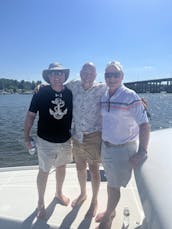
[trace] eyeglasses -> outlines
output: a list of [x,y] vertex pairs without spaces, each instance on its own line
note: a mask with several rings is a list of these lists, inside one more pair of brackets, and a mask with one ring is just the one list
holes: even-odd
[[61,76],[66,73],[63,72],[65,71],[58,71],[54,70],[53,72],[53,70],[49,72],[49,75],[52,76]]
[[122,75],[121,74],[120,72],[111,72],[103,74],[105,75],[105,78],[112,78],[110,77],[118,78]]

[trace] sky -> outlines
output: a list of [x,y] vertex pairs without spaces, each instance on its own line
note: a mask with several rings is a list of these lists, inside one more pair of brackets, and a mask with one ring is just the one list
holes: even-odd
[[53,62],[58,62],[70,69],[70,79],[77,79],[81,68],[84,63],[90,61],[96,65],[97,71],[97,82],[104,82],[104,70],[108,62],[114,60],[118,60],[122,64],[124,71],[124,82],[128,82],[162,78],[172,77],[172,4],[171,0],[4,0],[0,0],[0,78],[4,78],[20,80],[35,81],[40,80],[44,82],[42,78],[42,71],[48,68],[49,64]]

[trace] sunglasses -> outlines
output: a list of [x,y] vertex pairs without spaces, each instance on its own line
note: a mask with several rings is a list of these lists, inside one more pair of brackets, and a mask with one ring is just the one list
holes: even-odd
[[103,74],[105,75],[105,78],[112,78],[110,77],[118,78],[122,75],[121,74],[120,72],[109,72],[111,73],[107,73]]
[[52,76],[62,76],[64,73],[64,71],[58,71],[54,70],[53,72],[53,70],[49,72],[49,75]]

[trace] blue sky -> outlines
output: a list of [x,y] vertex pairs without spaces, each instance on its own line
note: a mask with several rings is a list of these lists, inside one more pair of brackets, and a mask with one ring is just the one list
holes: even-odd
[[69,0],[6,0],[0,2],[0,79],[2,77],[20,80],[43,80],[41,74],[43,69],[46,69],[51,62],[59,62],[71,69],[70,75],[71,79],[77,78],[82,65],[88,61],[94,62],[97,67],[97,81],[104,81],[104,69],[107,63],[112,60],[116,60],[120,61],[124,68],[125,76],[125,82],[129,82],[139,80],[172,77],[172,5],[171,0]]

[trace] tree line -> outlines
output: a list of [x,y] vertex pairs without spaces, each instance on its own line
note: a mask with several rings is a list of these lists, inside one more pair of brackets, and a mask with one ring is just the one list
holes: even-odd
[[1,78],[0,79],[0,90],[3,91],[14,93],[19,92],[23,92],[30,91],[34,90],[34,89],[37,85],[41,83],[41,81],[33,81],[31,82],[23,80],[20,81],[11,79]]

